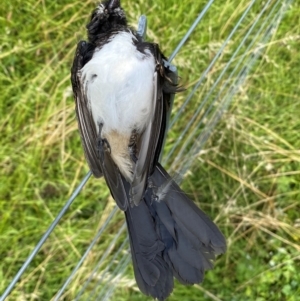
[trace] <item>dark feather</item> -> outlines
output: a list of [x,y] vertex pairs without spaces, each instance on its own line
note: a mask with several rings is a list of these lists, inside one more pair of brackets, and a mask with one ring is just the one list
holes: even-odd
[[165,247],[164,243],[158,237],[155,230],[153,220],[145,203],[141,202],[139,206],[129,207],[125,213],[127,223],[134,269],[136,281],[140,289],[144,294],[149,295],[160,300],[164,300],[170,294],[173,289],[173,275],[167,264],[162,257],[162,252]]
[[100,162],[97,153],[97,133],[95,125],[92,119],[91,113],[87,106],[87,100],[85,95],[83,91],[82,83],[80,77],[80,71],[84,64],[84,59],[87,53],[87,49],[89,48],[89,43],[82,41],[78,43],[71,71],[71,79],[74,96],[76,107],[76,113],[79,129],[82,144],[84,149],[85,157],[92,172],[95,177],[99,177],[103,176]]
[[[84,65],[91,57],[90,52],[92,48],[89,43],[82,41],[78,43],[78,44],[71,72],[71,78],[76,107],[76,112],[80,135],[86,159],[92,172],[95,177],[100,177],[104,174],[106,180],[112,194],[118,205],[121,210],[126,210],[127,206],[129,203],[128,196],[125,192],[123,181],[126,181],[124,179],[118,170],[109,153],[102,149],[98,142],[100,137],[98,137],[95,123],[93,121],[91,113],[88,107],[88,103],[81,80],[80,71]],[[103,154],[102,161],[99,156],[99,152]]]
[[[188,198],[158,162],[161,154],[171,111],[171,99],[173,94],[181,90],[177,85],[177,75],[164,65],[165,58],[159,49],[158,45],[144,42],[134,31],[128,27],[124,12],[121,8],[119,0],[107,0],[92,13],[90,22],[87,26],[89,42],[79,42],[73,64],[71,77],[76,107],[76,112],[82,144],[87,162],[95,177],[104,176],[111,193],[120,209],[124,210],[127,223],[135,277],[139,288],[145,294],[161,300],[167,299],[173,289],[173,275],[183,284],[200,283],[203,279],[205,270],[211,269],[216,255],[226,252],[226,243],[222,234],[215,224]],[[80,73],[83,66],[92,59],[95,48],[100,49],[121,31],[132,31],[135,37],[132,42],[141,53],[146,54],[150,51],[155,60],[156,67],[154,77],[152,107],[152,118],[142,133],[132,132],[134,139],[128,140],[128,151],[133,162],[133,183],[126,181],[113,160],[110,151],[101,135],[101,126],[94,123],[82,83]],[[163,196],[157,196],[163,189]]]
[[215,256],[226,251],[226,242],[223,235],[213,222],[187,197],[173,180],[168,190],[165,195],[163,201],[159,202],[153,201],[155,197],[156,188],[171,180],[169,176],[159,163],[156,168],[150,179],[152,188],[148,190],[145,199],[149,207],[155,222],[158,226],[158,234],[166,245],[164,258],[172,270],[175,277],[181,282],[187,284],[200,283],[203,279],[205,270],[212,269]]
[[[213,250],[218,255],[226,252],[226,242],[224,237],[216,225],[211,221],[207,215],[194,204],[179,187],[173,180],[167,195],[164,200],[171,212],[176,223],[182,225],[188,231],[196,237],[198,245],[203,245]],[[157,167],[151,178],[154,184],[155,185],[160,186],[163,181],[170,180],[170,177],[161,165],[157,163]]]

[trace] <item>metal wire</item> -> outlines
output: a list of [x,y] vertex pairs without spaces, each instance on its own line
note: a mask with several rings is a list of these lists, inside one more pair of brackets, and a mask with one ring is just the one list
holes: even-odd
[[[124,223],[112,241],[104,254],[101,258],[101,259],[96,266],[90,275],[88,279],[82,287],[78,294],[77,295],[75,300],[79,300],[80,297],[83,293],[85,289],[102,265],[104,261],[108,256],[120,236],[124,231],[126,228],[126,224]],[[112,260],[107,266],[102,274],[102,276],[99,281],[100,282],[103,277],[104,276],[106,271],[109,270],[110,267],[119,254],[120,252],[128,241],[128,236],[123,242],[120,247],[118,251],[117,251],[112,259]]]
[[[180,109],[173,119],[170,124],[170,128],[176,123],[178,119],[182,114],[185,108],[192,98],[206,77],[208,73],[214,65],[218,58],[220,57],[226,46],[233,36],[243,21],[246,17],[249,11],[254,4],[256,0],[252,0],[251,2],[231,32],[228,36],[211,62],[207,68],[203,73],[184,103],[181,107]],[[201,103],[197,109],[196,113],[194,114],[192,118],[187,124],[185,128],[169,153],[166,159],[168,161],[169,159],[172,155],[175,149],[181,141],[199,113],[202,109],[206,103],[208,99],[208,97],[203,101],[201,101]]]
[[172,61],[183,46],[192,33],[200,22],[208,10],[211,6],[214,1],[215,0],[210,0],[205,6],[197,18],[191,26],[187,32],[178,45],[170,56],[168,60],[169,63],[173,62]]
[[[221,116],[228,106],[229,102],[242,84],[245,80],[247,75],[252,68],[258,57],[261,53],[264,47],[260,47],[257,51],[256,48],[249,57],[248,61],[244,60],[249,51],[255,43],[257,38],[265,27],[266,25],[270,24],[264,34],[260,42],[261,45],[265,45],[270,38],[272,34],[273,29],[278,26],[283,16],[285,9],[280,9],[270,21],[271,17],[276,10],[279,5],[281,1],[278,0],[263,23],[255,36],[250,44],[246,49],[246,50],[239,60],[234,69],[226,81],[224,86],[220,90],[213,103],[218,99],[223,91],[229,84],[231,79],[238,68],[244,61],[244,66],[236,76],[234,82],[229,86],[230,92],[226,94],[226,98],[224,98],[224,104],[221,110],[215,112],[215,113],[202,132],[195,140],[196,141],[186,157],[190,160],[184,164],[186,165],[180,169],[184,175],[190,167],[196,155],[197,155],[208,138],[213,128]],[[242,42],[243,44],[248,37],[250,32],[247,32]],[[258,18],[251,27],[249,31],[252,31],[254,27],[257,24]],[[269,0],[263,9],[260,15],[260,17],[265,10],[267,5],[271,2]],[[184,146],[180,149],[180,154],[184,153],[183,152]],[[281,7],[284,8],[284,3]],[[241,49],[239,45],[238,50]],[[188,139],[191,140],[192,138]]]
[[[198,123],[198,128],[196,127],[189,133],[189,137],[185,137],[185,140],[180,150],[171,167],[173,170],[177,162],[181,160],[182,162],[182,155],[188,145],[194,137],[197,130],[202,124],[213,108],[218,99],[222,105],[219,105],[220,110],[215,111],[215,115],[207,123],[202,132],[196,140],[195,138],[194,150],[190,151],[188,156],[184,156],[191,162],[207,140],[212,129],[227,108],[228,104],[238,89],[243,83],[248,73],[251,69],[253,64],[256,60],[260,52],[256,51],[255,55],[249,55],[252,46],[257,42],[257,38],[268,23],[273,13],[281,2],[279,0],[273,7],[269,14],[266,18],[250,44],[243,53],[239,60],[235,65],[234,69],[227,78],[224,85],[221,87],[218,93],[205,112]],[[201,105],[207,102],[215,90],[218,84],[224,76],[225,73],[233,63],[239,51],[245,43],[266,10],[269,6],[272,0],[269,0],[264,6],[259,14],[226,65],[208,93],[206,95]],[[222,99],[221,96],[227,86],[231,92],[226,94]],[[187,166],[180,172],[184,174],[189,169],[190,164],[183,163]],[[190,120],[195,120],[199,114],[200,110],[198,109]],[[245,67],[236,75],[235,73],[243,63]],[[276,15],[271,22],[271,27],[275,23]],[[251,57],[248,62],[244,61],[247,56]],[[267,28],[266,33],[268,39],[270,32]],[[230,85],[230,82],[234,76],[235,78],[234,82]],[[190,127],[190,125],[184,129],[185,133]],[[265,44],[265,38],[262,39],[262,44]],[[198,150],[197,152],[195,149],[196,145]],[[168,155],[167,161],[170,157]],[[198,106],[202,108],[204,106]]]
[[10,293],[15,285],[31,262],[38,252],[47,239],[54,229],[66,212],[77,196],[90,177],[91,177],[92,173],[89,171],[75,190],[62,209],[52,223],[34,249],[28,257],[18,272],[4,292],[0,298],[0,301],[4,301],[6,298]]
[[[220,97],[223,92],[223,97],[213,115],[205,125],[204,129],[199,136],[195,134],[208,114],[207,111],[201,119],[188,138],[193,141],[193,145],[189,152],[183,155],[183,149],[186,149],[186,145],[182,146],[177,156],[182,163],[177,170],[183,175],[190,167],[207,139],[213,128],[226,109],[236,93],[238,93],[239,89],[244,82],[248,74],[259,56],[265,45],[272,35],[274,29],[279,23],[284,13],[288,6],[292,1],[287,1],[283,3],[279,0],[272,5],[272,7],[262,23],[258,27],[258,22],[271,4],[271,1],[267,1],[262,8],[261,12],[257,15],[251,26],[234,53],[234,57],[229,60],[225,67],[225,71],[222,71],[217,80],[219,84],[221,78],[228,69],[231,64],[235,63],[233,70],[219,89],[219,92],[212,102],[214,104]],[[102,278],[101,280],[104,285],[95,299],[92,299],[94,294],[87,300],[108,300],[117,286],[116,281],[106,281]],[[119,263],[111,272],[109,279],[120,279],[125,272],[127,267],[124,263],[126,256],[129,257],[126,251]],[[244,50],[237,63],[234,59],[242,48],[246,40],[256,28],[257,31],[248,47]],[[208,94],[212,95],[212,89],[216,89],[217,84],[214,84]],[[99,281],[95,286],[95,290],[101,286]],[[120,253],[122,248],[126,248],[125,244],[116,252]],[[207,110],[211,111],[213,107],[212,103]],[[162,163],[167,163],[167,158]],[[188,157],[188,161],[183,159]],[[278,8],[281,3],[281,9]],[[107,292],[105,296],[103,292]],[[251,1],[250,5],[254,4]],[[178,115],[174,118],[179,118]],[[263,31],[263,35],[260,36]],[[181,111],[179,115],[183,113]],[[171,166],[171,170],[174,168]]]
[[[284,1],[280,0],[276,1],[269,0],[262,4],[262,8],[245,35],[200,104],[196,103],[197,109],[165,158],[163,164],[169,163],[175,155],[170,169],[184,175],[188,171],[207,140],[216,124],[228,107],[231,101],[239,91],[241,86],[269,40],[288,7],[294,1],[290,0]],[[126,270],[130,261],[128,246],[128,237],[124,238],[122,243],[118,243],[125,229],[125,222],[112,240],[94,268],[82,285],[74,300],[109,300]],[[40,249],[90,177],[90,171],[83,179],[29,256],[2,295],[0,301],[4,301]],[[224,50],[238,29],[246,19],[254,4],[257,0],[252,0],[206,69],[202,74],[183,104],[170,123],[170,127],[174,126],[196,94],[212,68],[221,57]],[[72,272],[53,299],[56,301],[61,299],[68,286],[93,247],[99,240],[110,222],[118,211],[115,206],[84,254],[76,265]],[[214,0],[209,0],[197,18],[171,55],[168,62],[172,61],[211,6]],[[109,263],[102,269],[106,260],[113,250],[114,254]],[[252,33],[255,33],[250,44],[245,48],[246,42]],[[233,71],[227,76],[226,72],[234,65]],[[93,284],[95,289],[86,291]],[[184,138],[184,144],[180,143]],[[208,108],[204,109],[209,102]],[[258,22],[263,19],[262,23]],[[119,248],[115,249],[118,244]]]
[[[106,273],[110,270],[114,263],[117,259],[120,254],[125,248],[128,244],[129,240],[128,235],[116,252],[109,264],[108,264],[103,272],[101,272],[101,277],[100,275],[99,279],[96,284],[94,289],[90,295],[89,299],[86,300],[89,301],[91,297],[95,294],[98,288],[100,288],[100,284],[104,281],[104,277],[109,273]],[[129,257],[127,256],[129,253],[129,249],[125,252],[122,258],[125,257]],[[98,271],[100,267],[101,266],[97,265],[97,270],[94,270],[92,274],[92,275],[97,273],[95,272]],[[75,300],[79,300],[80,295],[78,293]],[[84,284],[87,284],[93,279],[88,279],[88,281]],[[83,290],[82,289],[80,292],[81,296],[83,292]],[[122,225],[126,225],[125,223]]]
[[[55,301],[59,300],[64,291],[67,286],[71,281],[75,274],[86,258],[92,248],[96,243],[108,225],[109,222],[115,214],[117,210],[117,207],[114,207],[113,211],[110,214],[100,229],[90,245],[89,246],[84,254],[81,258],[64,284],[61,289],[55,297],[54,300]],[[125,230],[125,227],[123,223],[123,225],[119,231],[120,234],[117,234],[111,244],[113,245],[121,233]],[[103,258],[105,255],[104,253]]]

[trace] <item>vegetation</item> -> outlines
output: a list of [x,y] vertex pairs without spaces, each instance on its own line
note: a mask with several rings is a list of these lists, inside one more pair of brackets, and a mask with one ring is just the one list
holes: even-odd
[[[178,283],[169,301],[186,300],[257,300],[299,300],[300,290],[300,93],[300,6],[294,1],[241,88],[194,162],[182,185],[207,214],[214,218],[228,239],[228,252],[218,258],[214,270],[207,273],[203,284],[187,288]],[[85,28],[90,12],[96,6],[94,1],[63,0],[59,1],[3,0],[0,9],[0,68],[0,121],[1,137],[0,162],[0,293],[5,289],[88,169],[84,159],[75,119],[73,98],[70,86],[70,68],[77,42],[86,37]],[[75,266],[114,205],[104,181],[92,178],[75,201],[26,271],[7,300],[51,300]],[[250,1],[227,0],[216,1],[174,61],[178,68],[182,84],[189,89],[176,97],[174,109],[179,109],[189,90],[212,59]],[[165,54],[169,56],[207,1],[145,0],[131,1],[123,0],[122,4],[133,27],[142,13],[148,16],[148,39],[159,43]],[[170,132],[165,151],[170,150],[202,99],[249,28],[251,18],[261,7],[257,4],[246,23],[240,28],[224,52],[220,61],[209,73],[199,93]],[[61,300],[72,300],[79,289],[123,222],[121,212],[116,217],[91,253]],[[130,267],[119,283],[111,300],[150,300],[137,290]]]

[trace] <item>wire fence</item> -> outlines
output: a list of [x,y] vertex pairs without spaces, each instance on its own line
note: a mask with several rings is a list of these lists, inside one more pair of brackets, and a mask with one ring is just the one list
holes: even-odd
[[[183,117],[187,107],[193,106],[194,112],[176,140],[163,158],[162,164],[169,166],[170,173],[178,173],[183,176],[188,172],[201,152],[205,143],[210,136],[216,124],[228,107],[231,101],[242,92],[243,85],[258,59],[262,54],[276,30],[285,12],[291,4],[293,0],[276,0],[261,1],[251,0],[235,23],[231,31],[219,48],[208,66],[199,77],[195,84],[188,92],[187,97],[170,122],[170,128],[174,127]],[[68,289],[74,279],[80,284],[72,300],[110,300],[119,284],[127,280],[127,285],[134,285],[134,279],[123,278],[131,260],[129,249],[128,238],[125,233],[126,226],[124,222],[106,248],[93,265],[93,270],[86,270],[83,264],[89,255],[93,247],[100,242],[109,225],[115,220],[120,211],[115,206],[107,217],[94,238],[78,262],[74,264],[74,268],[52,300],[56,301],[65,299],[68,294]],[[62,209],[36,246],[1,297],[0,301],[4,301],[10,293],[34,258],[91,176],[90,171],[82,180]],[[169,58],[170,64],[202,19],[211,8],[214,1],[209,0]],[[215,66],[222,61],[222,67],[215,76],[204,96],[200,92],[202,87],[208,80],[208,75]],[[243,38],[236,38],[235,35],[240,28],[246,28]],[[141,17],[140,30],[145,30],[145,17]]]

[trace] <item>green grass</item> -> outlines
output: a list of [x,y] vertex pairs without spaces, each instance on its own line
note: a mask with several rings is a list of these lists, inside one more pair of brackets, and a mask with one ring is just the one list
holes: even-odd
[[[185,287],[177,283],[170,300],[252,300],[281,300],[296,301],[300,293],[300,113],[300,36],[299,5],[295,1],[260,57],[229,110],[223,117],[194,163],[182,186],[217,223],[227,237],[229,251],[218,259],[214,270],[207,273],[202,286]],[[76,43],[85,37],[85,25],[91,10],[96,6],[93,1],[5,1],[0,6],[0,92],[0,125],[1,133],[0,168],[0,293],[4,290],[76,186],[88,170],[80,143],[74,111],[74,103],[70,87],[70,68]],[[8,300],[50,300],[74,267],[112,207],[113,201],[103,180],[91,179],[24,274]],[[216,2],[175,60],[183,84],[189,88],[205,69],[249,2],[233,0]],[[165,54],[170,54],[206,2],[189,0],[179,1],[133,1],[123,0],[123,4],[131,24],[135,25],[140,14],[146,14],[148,18],[148,40],[159,42]],[[221,61],[212,69],[199,93],[169,135],[166,149],[170,150],[183,128],[227,61],[249,27],[243,25],[223,53]],[[90,255],[69,287],[63,300],[71,300],[83,281],[122,223],[122,217],[120,213]],[[117,288],[113,300],[150,300],[137,291],[130,268]],[[175,110],[179,108],[186,94],[176,96]],[[252,12],[259,10],[258,4]]]

